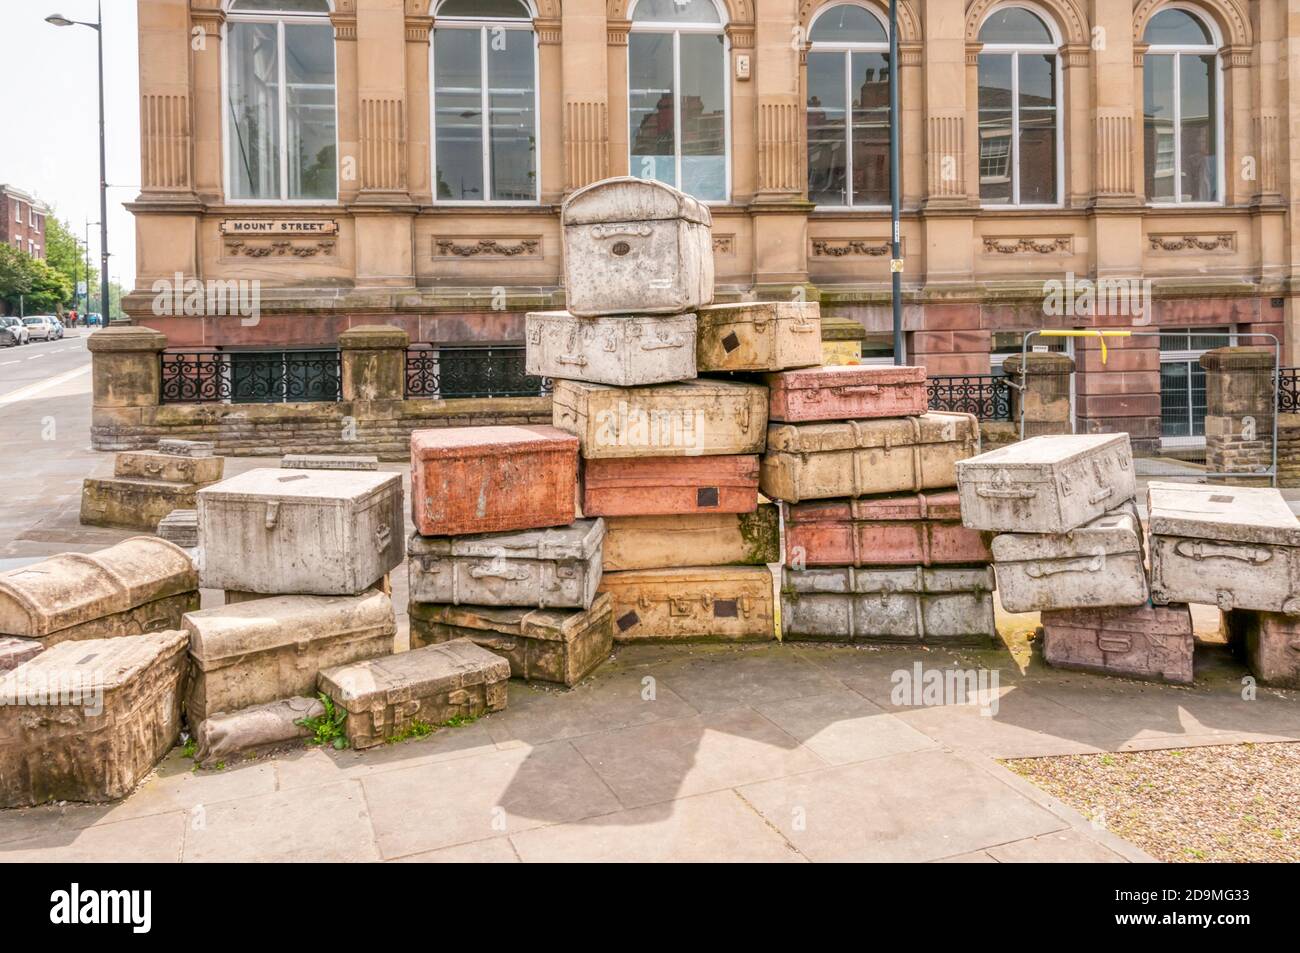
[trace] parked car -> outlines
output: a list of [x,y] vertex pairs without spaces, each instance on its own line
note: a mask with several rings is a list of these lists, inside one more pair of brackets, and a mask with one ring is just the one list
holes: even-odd
[[99,313],[91,312],[84,316],[84,322],[87,327],[97,327],[102,325],[101,315]]
[[52,315],[37,315],[24,318],[23,322],[29,331],[30,339],[46,341],[57,340],[63,336],[62,326],[57,317]]
[[0,342],[5,346],[14,346],[28,343],[30,339],[30,332],[20,318],[9,316],[0,316],[0,331],[4,332],[5,336]]

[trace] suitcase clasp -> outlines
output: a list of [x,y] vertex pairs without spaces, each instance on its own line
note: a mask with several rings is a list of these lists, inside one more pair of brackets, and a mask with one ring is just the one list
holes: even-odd
[[279,510],[280,505],[279,501],[270,501],[266,503],[265,522],[265,528],[269,530],[275,528],[278,520]]
[[738,419],[742,428],[747,430],[751,422],[751,409],[748,401],[742,403],[737,412]]
[[386,548],[391,538],[392,531],[390,526],[386,525],[377,526],[375,533],[377,542],[380,548]]
[[540,344],[542,334],[540,325],[535,325],[529,329],[529,343],[536,344]]

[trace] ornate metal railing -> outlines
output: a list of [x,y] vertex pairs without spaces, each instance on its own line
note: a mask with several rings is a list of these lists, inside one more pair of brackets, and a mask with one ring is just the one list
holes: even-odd
[[1011,417],[1011,389],[1004,377],[991,375],[929,377],[927,384],[930,410],[970,413],[984,421],[1009,421]]
[[528,375],[525,370],[525,346],[509,344],[472,347],[425,345],[408,348],[406,359],[406,396],[414,398],[450,398],[539,396],[551,393],[553,383],[550,379]]
[[161,356],[161,381],[160,402],[165,403],[258,403],[336,401],[341,399],[341,353],[336,350],[242,352],[164,352]]
[[1278,369],[1278,413],[1300,413],[1300,367],[1283,367]]

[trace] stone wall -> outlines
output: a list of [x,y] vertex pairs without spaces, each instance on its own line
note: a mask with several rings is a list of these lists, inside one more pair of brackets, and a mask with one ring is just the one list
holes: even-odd
[[407,336],[402,331],[387,327],[357,327],[341,334],[343,400],[293,403],[160,403],[160,354],[167,344],[165,336],[143,327],[113,327],[93,333],[88,341],[93,360],[92,447],[104,451],[152,448],[164,437],[213,441],[221,453],[236,455],[277,455],[294,452],[372,454],[391,460],[408,457],[411,431],[438,427],[501,424],[550,424],[550,397],[458,399],[405,399],[401,396]]
[[1278,414],[1278,487],[1300,487],[1300,414],[1285,414]]

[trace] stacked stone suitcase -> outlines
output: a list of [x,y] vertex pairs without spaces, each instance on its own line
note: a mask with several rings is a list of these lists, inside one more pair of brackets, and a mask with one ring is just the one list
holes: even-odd
[[816,305],[775,303],[713,304],[711,220],[707,207],[661,183],[616,178],[574,193],[563,211],[569,313],[528,315],[527,370],[553,379],[553,424],[578,439],[581,455],[580,505],[584,516],[606,522],[600,590],[609,606],[614,640],[753,640],[775,638],[771,576],[766,564],[778,558],[777,514],[758,494],[758,455],[766,445],[767,389],[756,380],[732,377],[820,363],[820,324]]
[[86,478],[83,483],[80,520],[83,525],[136,529],[152,532],[173,510],[191,510],[195,508],[197,491],[222,479],[225,458],[213,455],[213,444],[207,442],[164,439],[159,444],[159,449],[119,452],[115,460],[114,476],[107,478]]
[[[608,604],[597,604],[605,526],[603,520],[577,518],[579,439],[554,427],[532,427],[467,427],[415,432],[412,436],[412,513],[415,530],[408,542],[409,611],[412,648],[421,651],[468,640],[493,659],[504,659],[514,677],[558,682],[570,687],[607,658],[613,640]],[[431,666],[447,665],[455,655],[440,651],[426,654]],[[376,721],[368,738],[380,730]],[[530,624],[521,621],[535,612]]]
[[1008,612],[1041,612],[1044,658],[1051,666],[1183,684],[1191,683],[1194,644],[1190,610],[1185,601],[1164,607],[1150,605],[1143,527],[1135,505],[1136,481],[1128,434],[1041,435],[964,461],[958,466],[963,523],[970,528],[997,534],[991,543],[999,600]]
[[781,591],[782,635],[791,640],[948,643],[985,642],[994,635],[991,559],[985,535],[962,527],[955,485],[955,462],[979,451],[978,423],[971,415],[929,413],[924,368],[844,365],[767,375],[771,402],[767,452],[762,459],[762,489],[783,503],[785,552]]

